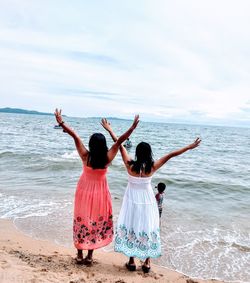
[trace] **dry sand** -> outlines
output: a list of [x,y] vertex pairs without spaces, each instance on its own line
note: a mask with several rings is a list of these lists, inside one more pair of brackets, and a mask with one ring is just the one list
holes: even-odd
[[188,277],[173,271],[153,265],[149,274],[143,274],[140,268],[140,261],[136,261],[138,267],[136,272],[130,272],[125,269],[124,264],[127,260],[125,256],[113,252],[109,253],[99,250],[95,251],[94,256],[94,265],[90,267],[76,265],[74,259],[77,251],[73,248],[67,248],[56,245],[47,241],[37,240],[23,234],[17,230],[11,221],[7,220],[0,220],[0,283],[30,282],[34,283],[41,282],[57,282],[78,283],[91,282],[100,283],[104,282],[119,283],[143,283],[156,282],[161,283],[165,282],[186,283],[205,282],[210,283],[220,282],[213,280],[207,280],[207,281],[188,278]]

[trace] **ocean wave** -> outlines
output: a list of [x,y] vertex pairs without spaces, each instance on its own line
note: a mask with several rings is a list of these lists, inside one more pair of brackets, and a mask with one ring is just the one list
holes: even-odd
[[180,227],[174,228],[168,227],[170,231],[166,232],[162,231],[162,242],[164,251],[165,251],[160,263],[190,276],[198,278],[209,279],[213,278],[216,279],[230,281],[241,281],[245,282],[249,275],[247,271],[248,269],[250,246],[250,234],[237,230],[226,230],[215,227],[214,229],[194,230],[185,230]]
[[[49,214],[51,214],[46,211],[39,211],[41,212],[36,212],[28,214],[26,214],[22,216],[16,216],[15,215],[14,220],[20,219],[23,219],[33,217],[44,217],[49,216]],[[7,219],[11,217],[10,215],[5,216],[7,215],[1,217],[3,218],[7,218]]]
[[73,159],[73,160],[77,159],[78,160],[80,158],[76,150],[73,151],[68,153],[67,152],[62,155],[61,157],[64,159]]
[[53,153],[44,156],[44,154],[40,153],[28,152],[8,151],[1,151],[0,154],[0,158],[4,161],[5,157],[9,163],[9,159],[24,161],[30,162],[30,160],[35,161],[38,163],[42,162],[44,160],[53,162],[70,161],[80,160],[80,158],[76,150],[69,152],[65,152],[64,154],[60,155]]
[[215,182],[207,180],[202,180],[198,179],[196,180],[192,178],[189,179],[185,178],[177,178],[173,179],[170,178],[166,180],[166,184],[169,186],[173,186],[177,188],[187,188],[198,189],[202,189],[202,191],[206,190],[217,189],[219,194],[224,194],[226,190],[227,191],[234,192],[232,191],[239,192],[244,192],[249,190],[250,189],[246,186],[241,184],[232,184],[221,182]]
[[35,216],[47,216],[54,211],[56,207],[58,207],[59,204],[53,201],[50,201],[32,198],[20,198],[16,196],[9,196],[1,194],[0,213],[0,218],[16,218],[29,217],[30,215]]
[[15,155],[15,153],[11,151],[1,151],[0,154],[0,158],[8,157],[11,156]]
[[71,152],[67,152],[61,155],[50,155],[43,157],[43,159],[49,161],[54,162],[69,161],[73,161],[80,160],[80,158],[76,150],[75,150]]
[[231,245],[233,248],[237,248],[239,251],[246,252],[250,253],[250,246],[246,246],[235,243],[233,243]]
[[13,151],[4,151],[0,152],[0,158],[1,158],[3,162],[5,158],[9,163],[10,159],[12,159],[14,161],[18,161],[16,160],[23,161],[37,160],[41,159],[41,157],[42,155],[37,153],[31,152]]

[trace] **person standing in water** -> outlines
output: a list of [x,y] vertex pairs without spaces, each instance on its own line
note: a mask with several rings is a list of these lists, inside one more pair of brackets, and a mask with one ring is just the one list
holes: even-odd
[[161,219],[162,212],[163,200],[164,196],[163,196],[166,186],[164,183],[160,182],[156,187],[158,191],[158,192],[155,196],[157,203],[159,212],[159,216]]
[[128,138],[124,144],[124,147],[128,149],[132,147],[132,143],[129,138]]
[[[80,137],[63,121],[61,112],[56,109],[54,114],[59,125],[63,128],[64,132],[68,133],[74,140],[77,151],[82,160],[83,166],[83,172],[78,182],[75,194],[74,209],[73,239],[77,252],[76,263],[88,265],[92,265],[93,261],[93,251],[98,248],[105,246],[112,242],[113,236],[112,205],[110,193],[106,177],[107,169],[116,155],[120,146],[131,134],[138,124],[140,116],[136,115],[130,128],[116,140],[110,149],[108,149],[105,136],[100,133],[94,133],[89,140],[89,151],[85,146]],[[83,259],[83,250],[88,250],[87,256]]]
[[[115,251],[123,253],[130,258],[126,265],[127,269],[131,271],[136,271],[136,266],[134,256],[144,261],[142,268],[144,273],[150,272],[150,258],[158,258],[161,254],[161,247],[159,223],[159,213],[153,190],[151,184],[152,175],[163,166],[167,161],[176,156],[180,155],[189,150],[196,148],[202,142],[198,137],[194,142],[189,145],[182,148],[166,154],[161,158],[155,161],[153,160],[151,147],[147,142],[142,142],[137,145],[134,160],[129,156],[124,146],[120,146],[121,155],[128,174],[128,182],[118,220],[115,235]],[[102,126],[107,130],[114,141],[117,141],[117,137],[113,131],[111,125],[106,119],[102,119]]]

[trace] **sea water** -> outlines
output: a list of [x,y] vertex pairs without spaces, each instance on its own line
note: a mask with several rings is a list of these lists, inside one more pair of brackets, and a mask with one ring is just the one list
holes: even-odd
[[[153,262],[178,271],[190,276],[207,279],[218,279],[233,282],[250,282],[250,129],[210,126],[141,122],[131,136],[132,146],[129,153],[133,158],[136,144],[143,140],[151,144],[155,160],[171,151],[180,148],[192,142],[197,137],[201,137],[203,143],[197,148],[172,159],[153,176],[152,183],[153,187],[159,182],[166,183],[161,224],[162,257]],[[10,114],[0,113],[0,217],[13,220],[16,226],[25,233],[40,239],[47,239],[72,248],[72,218],[75,187],[82,170],[82,165],[74,145],[72,138],[59,129],[54,129],[55,121],[53,116]],[[127,181],[127,175],[119,153],[108,170],[108,180],[113,201],[114,219],[117,219]],[[101,126],[98,118],[75,118],[65,117],[65,121],[73,127],[87,146],[90,135],[95,132],[101,132],[106,135],[109,148],[113,143]],[[110,120],[117,135],[121,134],[130,126],[131,121],[112,119]],[[111,244],[108,249],[113,249]]]

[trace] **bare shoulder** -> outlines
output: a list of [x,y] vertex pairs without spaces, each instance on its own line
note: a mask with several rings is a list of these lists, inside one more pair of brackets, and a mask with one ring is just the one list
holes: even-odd
[[146,173],[144,172],[138,173],[134,171],[132,171],[131,167],[127,167],[127,171],[130,176],[137,177],[143,177],[141,178],[151,177],[154,173],[151,169],[151,172],[150,173]]

